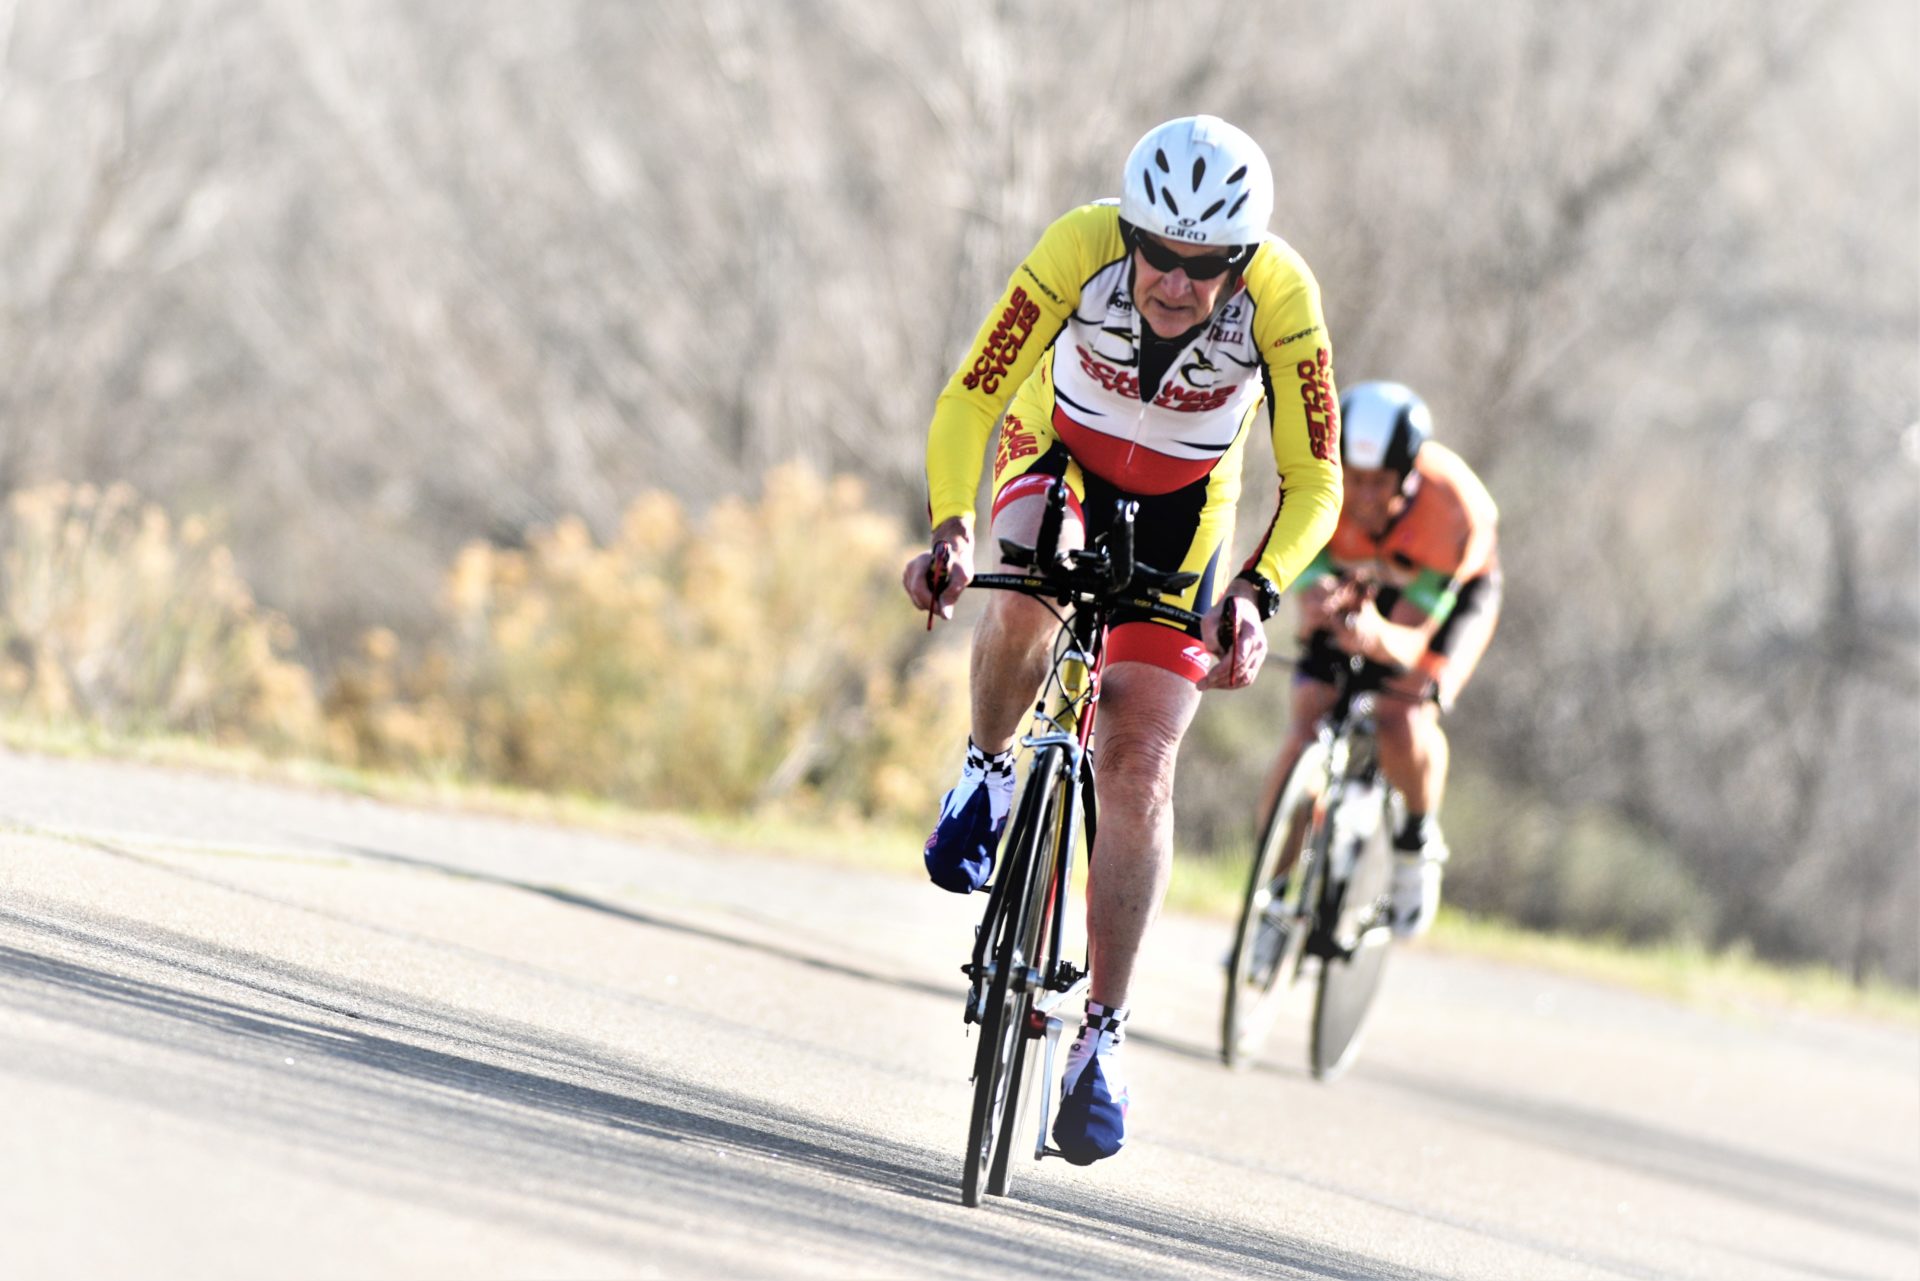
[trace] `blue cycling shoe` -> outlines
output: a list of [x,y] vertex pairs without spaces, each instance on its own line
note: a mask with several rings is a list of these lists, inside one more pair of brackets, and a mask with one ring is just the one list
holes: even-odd
[[1089,1001],[1086,1021],[1068,1052],[1060,1107],[1053,1129],[1054,1144],[1069,1163],[1084,1166],[1116,1154],[1124,1146],[1129,1093],[1120,1064],[1118,1050],[1124,1038],[1125,1010],[1113,1011]]
[[937,886],[955,893],[971,893],[986,884],[991,873],[999,839],[1005,827],[1013,793],[1013,754],[1010,750],[990,757],[970,742],[960,781],[946,795],[937,825],[924,846],[924,860],[929,877]]

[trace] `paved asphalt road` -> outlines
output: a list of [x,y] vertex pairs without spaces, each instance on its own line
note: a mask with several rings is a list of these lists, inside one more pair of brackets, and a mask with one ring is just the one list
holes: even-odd
[[1229,1074],[1214,1056],[1223,925],[1170,917],[1156,929],[1132,1027],[1136,1135],[1120,1158],[1083,1171],[1046,1161],[1006,1201],[964,1210],[957,1195],[972,1046],[961,1025],[957,970],[976,910],[919,882],[665,842],[651,843],[156,769],[0,755],[0,1277],[908,1276],[1920,1278],[1920,1032],[1773,1012],[1707,1013],[1581,981],[1411,949],[1396,955],[1362,1062],[1336,1086],[1306,1077],[1301,1018],[1285,1023],[1254,1070]]

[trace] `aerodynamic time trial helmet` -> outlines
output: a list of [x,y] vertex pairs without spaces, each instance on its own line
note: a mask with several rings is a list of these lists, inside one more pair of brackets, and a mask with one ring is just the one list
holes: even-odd
[[1242,130],[1215,116],[1201,115],[1173,119],[1149,131],[1134,147],[1127,160],[1121,198],[1121,216],[1138,230],[1197,245],[1239,246],[1256,244],[1266,236],[1274,205],[1274,183],[1268,160],[1256,142]]
[[1424,400],[1401,383],[1382,381],[1358,382],[1343,391],[1340,405],[1342,461],[1347,467],[1392,470],[1404,480],[1413,469],[1420,448],[1432,435],[1431,414]]

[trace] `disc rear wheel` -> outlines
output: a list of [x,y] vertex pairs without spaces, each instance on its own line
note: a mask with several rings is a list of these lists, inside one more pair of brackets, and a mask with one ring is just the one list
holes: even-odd
[[1384,824],[1376,828],[1358,851],[1351,876],[1339,896],[1336,921],[1323,958],[1316,987],[1309,1051],[1309,1065],[1315,1079],[1332,1082],[1349,1068],[1357,1056],[1373,1004],[1382,982],[1392,936],[1388,920],[1391,853]]

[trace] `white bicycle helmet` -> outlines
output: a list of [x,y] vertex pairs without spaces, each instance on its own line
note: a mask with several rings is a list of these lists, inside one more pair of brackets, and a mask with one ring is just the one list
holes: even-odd
[[1126,163],[1121,202],[1121,216],[1140,230],[1173,239],[1201,245],[1238,246],[1258,243],[1266,236],[1274,205],[1273,175],[1266,157],[1249,134],[1215,116],[1200,115],[1171,120],[1148,132],[1134,147]]
[[1357,382],[1343,392],[1340,407],[1343,465],[1363,469],[1389,469],[1405,479],[1412,470],[1421,446],[1432,436],[1431,413],[1423,399],[1401,383],[1382,381]]

